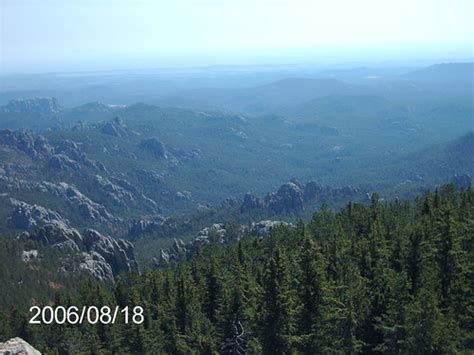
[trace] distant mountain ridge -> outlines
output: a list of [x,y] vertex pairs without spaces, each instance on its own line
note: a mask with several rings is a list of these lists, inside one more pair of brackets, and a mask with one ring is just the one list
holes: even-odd
[[204,107],[221,109],[227,111],[231,111],[251,113],[261,113],[273,110],[279,107],[297,104],[312,99],[329,95],[346,95],[364,92],[364,88],[356,85],[329,78],[287,78],[264,85],[242,89],[207,89],[185,91],[168,97],[164,102],[169,104],[180,105],[191,107]]
[[474,62],[467,62],[465,63],[447,63],[437,64],[411,72],[402,76],[402,78],[416,81],[427,82],[442,82],[446,83],[453,82],[469,82],[473,83],[474,79]]
[[389,100],[383,97],[374,95],[330,95],[320,98],[318,98],[307,101],[296,107],[291,112],[299,117],[311,117],[315,115],[332,115],[336,114],[367,115],[379,114],[388,111],[392,104]]

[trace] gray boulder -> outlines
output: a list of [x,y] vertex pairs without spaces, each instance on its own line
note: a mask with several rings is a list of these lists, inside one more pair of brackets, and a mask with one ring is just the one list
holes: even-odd
[[27,263],[34,260],[38,258],[39,255],[38,250],[32,249],[34,250],[26,250],[22,251],[22,253],[21,258],[23,262]]

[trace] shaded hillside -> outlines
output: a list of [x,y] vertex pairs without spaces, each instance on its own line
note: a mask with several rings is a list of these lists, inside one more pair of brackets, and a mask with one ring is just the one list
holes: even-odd
[[474,174],[474,132],[470,132],[465,135],[453,141],[428,148],[406,157],[406,164],[413,169],[421,169],[426,175],[437,176],[443,175],[446,177],[459,173],[463,173]]
[[403,191],[414,191],[423,186],[444,183],[451,181],[457,176],[463,176],[463,178],[470,180],[474,177],[474,161],[472,158],[474,155],[474,134],[471,132],[455,140],[433,146],[399,157],[392,158],[388,157],[382,160],[377,161],[365,168],[363,173],[359,178],[368,181],[372,181],[374,186],[378,188],[384,187],[393,194],[399,194]]

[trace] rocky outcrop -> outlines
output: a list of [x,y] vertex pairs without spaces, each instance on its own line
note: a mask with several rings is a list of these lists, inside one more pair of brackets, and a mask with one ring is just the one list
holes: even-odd
[[69,140],[61,140],[55,148],[55,154],[61,154],[66,156],[72,160],[82,164],[86,166],[105,172],[107,171],[103,163],[89,159],[84,151],[83,152],[79,144],[73,141]]
[[175,195],[175,200],[180,201],[186,200],[188,201],[192,199],[192,195],[191,192],[187,191],[178,191]]
[[141,142],[140,145],[141,148],[148,152],[156,158],[161,159],[167,159],[168,157],[167,152],[165,146],[158,138],[154,137],[148,139],[146,139]]
[[99,175],[94,175],[94,183],[99,189],[103,193],[107,196],[108,200],[112,201],[117,205],[128,206],[132,203],[135,207],[139,202],[142,207],[146,206],[153,213],[160,213],[160,209],[156,202],[137,190],[137,188],[125,179],[114,177],[107,178]]
[[115,275],[125,271],[128,272],[137,269],[137,263],[134,254],[134,248],[132,243],[121,239],[116,240],[108,236],[102,234],[92,229],[87,229],[81,234],[75,229],[63,224],[47,224],[38,228],[32,232],[24,232],[17,238],[25,240],[32,240],[47,246],[69,252],[77,253],[81,256],[78,268],[87,271],[99,280],[113,279]]
[[[263,200],[262,200],[252,193],[247,193],[239,210],[243,213],[249,210],[259,208],[267,208],[276,214],[293,213],[298,213],[304,209],[305,191],[297,182],[291,181],[279,187],[277,192],[267,194]],[[310,185],[305,193],[309,195],[313,194],[312,188],[317,189],[317,186]]]
[[100,280],[114,280],[114,273],[110,264],[106,261],[104,257],[96,252],[81,252],[81,260],[79,265],[79,269],[87,272],[91,274],[95,279]]
[[240,202],[242,201],[237,198],[233,197],[229,197],[225,198],[221,205],[223,206],[221,207],[230,207],[230,208],[238,206]]
[[48,162],[48,166],[51,168],[58,170],[65,171],[73,171],[78,172],[82,169],[81,168],[79,163],[69,158],[67,155],[63,154],[56,154],[52,155]]
[[106,171],[105,166],[101,162],[95,161],[88,159],[87,155],[82,150],[79,144],[71,140],[62,140],[55,146],[54,150],[56,154],[60,154],[66,156],[72,160],[83,164],[88,167],[91,167],[102,171]]
[[1,130],[0,133],[0,145],[6,146],[10,148],[15,149],[24,153],[36,160],[45,160],[50,168],[59,170],[70,171],[81,171],[81,164],[103,171],[107,171],[102,163],[88,159],[87,156],[76,142],[69,140],[62,140],[54,147],[46,138],[40,135],[34,134],[24,131]]
[[[116,217],[109,213],[105,206],[95,202],[80,192],[74,185],[70,185],[64,182],[54,183],[46,181],[39,182],[34,182],[14,177],[0,175],[0,181],[4,182],[6,187],[11,190],[38,191],[44,193],[48,193],[65,200],[74,208],[78,209],[81,216],[90,220],[97,222],[113,223],[122,221],[121,219]],[[146,203],[154,204],[154,201],[148,201],[145,196],[141,196],[148,202]]]
[[293,225],[284,221],[263,220],[255,223],[253,223],[249,226],[242,225],[238,225],[238,228],[233,230],[234,235],[231,236],[224,223],[217,223],[203,229],[199,232],[192,243],[194,247],[204,244],[213,243],[226,243],[230,242],[232,238],[239,240],[245,235],[249,235],[262,237],[267,236],[271,233],[272,229],[278,226],[291,226]]
[[54,184],[49,182],[43,182],[42,185],[46,190],[54,195],[65,199],[73,205],[77,207],[84,218],[88,218],[95,221],[110,222],[117,222],[119,220],[109,213],[104,206],[93,201],[79,191],[75,186],[62,182],[58,184]]
[[334,194],[339,197],[346,198],[350,198],[358,194],[359,192],[359,190],[349,185],[348,186],[344,186],[333,190],[333,194]]
[[110,177],[110,181],[131,192],[136,193],[138,192],[137,188],[131,183],[125,179],[120,177]]
[[181,233],[185,234],[190,231],[191,227],[189,220],[177,220],[173,218],[164,218],[159,215],[155,215],[151,218],[145,219],[138,219],[133,221],[130,226],[128,234],[129,238],[133,240],[140,237],[144,235],[149,235],[166,236],[175,235]]
[[73,141],[69,140],[63,140],[59,142],[59,143],[55,148],[55,153],[58,154],[63,154],[76,161],[85,161],[87,158],[86,154],[82,151],[77,143]]
[[22,253],[21,258],[23,262],[27,263],[32,261],[38,258],[39,255],[38,250],[34,249],[32,250],[26,250],[22,251]]
[[271,232],[273,228],[281,226],[292,226],[292,224],[282,221],[263,220],[261,221],[256,223],[252,223],[251,227],[248,233],[251,235],[256,236],[263,237],[268,236]]
[[112,122],[109,122],[105,124],[104,125],[101,129],[101,133],[112,136],[116,137],[120,137],[121,135],[116,127]]
[[175,157],[175,158],[180,160],[181,161],[189,161],[198,157],[202,154],[201,150],[199,149],[194,149],[190,151],[187,151],[182,148],[171,148],[167,150]]
[[83,249],[83,239],[81,235],[77,230],[66,225],[50,224],[46,224],[30,232],[25,232],[19,235],[19,239],[26,240],[32,240],[40,243],[44,245],[49,246],[66,251],[77,252]]
[[115,240],[108,236],[105,236],[92,229],[87,229],[83,234],[83,240],[86,250],[90,252],[95,252],[104,257],[104,258],[111,266],[113,273],[117,274],[123,271],[131,271],[137,269],[137,263],[134,256],[134,249],[133,244],[128,241],[121,239]]
[[52,97],[43,97],[45,98],[35,97],[37,98],[25,99],[14,99],[9,101],[8,104],[0,108],[0,112],[15,113],[29,113],[52,114],[57,113],[63,109],[56,98]]
[[133,194],[129,191],[126,190],[120,186],[116,185],[106,178],[105,178],[97,174],[94,178],[96,185],[102,190],[107,193],[108,196],[115,202],[122,205],[135,200]]
[[199,231],[194,239],[186,245],[181,239],[175,239],[171,248],[160,249],[159,257],[153,260],[153,265],[156,267],[162,266],[173,260],[179,260],[192,253],[200,246],[212,243],[226,244],[232,241],[239,240],[245,236],[252,236],[265,237],[269,235],[273,229],[279,226],[293,226],[292,224],[282,221],[262,220],[249,226],[237,224],[228,230],[229,226],[224,223],[216,223]]
[[18,337],[7,340],[5,343],[0,343],[0,354],[11,355],[41,355],[41,353],[28,343],[24,340]]
[[199,231],[197,236],[194,240],[193,245],[195,246],[203,244],[212,243],[225,243],[227,238],[227,232],[223,223],[216,223]]
[[254,193],[249,192],[245,194],[240,210],[243,213],[250,210],[257,208],[261,208],[265,206],[264,201],[257,197]]
[[313,181],[309,181],[306,185],[305,183],[303,196],[305,201],[309,201],[314,199],[323,191],[323,187],[319,182]]
[[12,131],[7,129],[0,131],[0,145],[4,145],[13,148],[17,149],[25,153],[32,158],[40,158],[49,157],[53,153],[54,149],[49,143],[47,139],[40,135],[35,135],[25,131]]
[[159,228],[160,224],[153,221],[138,219],[140,220],[134,220],[131,225],[129,229],[128,235],[131,239],[135,239],[141,236],[146,234],[150,234],[154,229]]
[[266,205],[276,214],[289,213],[295,213],[299,212],[303,210],[303,191],[296,183],[292,182],[288,182],[280,187],[276,193],[268,193],[264,200]]
[[119,117],[115,117],[112,121],[108,122],[105,123],[99,131],[103,134],[108,135],[116,137],[124,137],[128,136],[129,133],[127,127],[124,123],[122,119]]
[[297,214],[304,210],[305,204],[315,202],[324,202],[326,198],[349,199],[361,194],[360,190],[351,186],[344,186],[340,188],[331,189],[329,186],[324,186],[318,182],[314,181],[310,181],[304,185],[295,180],[293,180],[284,184],[275,192],[268,193],[263,200],[259,198],[253,193],[248,193],[244,196],[244,200],[240,207],[241,214],[253,209],[264,209],[273,214]]
[[10,199],[11,203],[16,207],[9,219],[9,224],[14,228],[29,230],[46,224],[64,224],[68,222],[61,217],[59,213],[35,204],[32,205],[25,202],[19,201],[14,199]]
[[183,258],[188,254],[188,250],[184,242],[180,239],[175,239],[171,247],[166,249],[160,249],[160,253],[158,259],[154,258],[153,263],[155,267],[156,267],[168,264],[171,261],[175,261],[179,260]]
[[164,179],[163,175],[159,173],[154,170],[142,169],[143,170],[138,170],[136,174],[142,184],[147,185],[157,185],[162,184]]

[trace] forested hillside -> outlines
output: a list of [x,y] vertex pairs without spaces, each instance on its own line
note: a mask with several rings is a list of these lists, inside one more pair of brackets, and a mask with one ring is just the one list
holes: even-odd
[[53,303],[65,306],[99,305],[140,306],[144,308],[145,321],[139,325],[120,325],[106,326],[28,325],[26,320],[30,315],[23,309],[4,309],[0,315],[0,339],[19,335],[46,353],[171,353],[175,354],[248,353],[280,354],[287,353],[370,353],[437,354],[470,353],[474,350],[473,317],[473,273],[474,193],[472,189],[456,192],[453,185],[448,185],[437,191],[427,192],[413,201],[382,202],[376,193],[367,205],[352,202],[336,213],[324,207],[315,213],[309,223],[277,228],[267,237],[246,237],[223,246],[212,242],[197,248],[189,258],[152,271],[146,269],[141,275],[125,273],[111,289],[91,281],[80,287],[75,296],[67,296],[59,289]]

